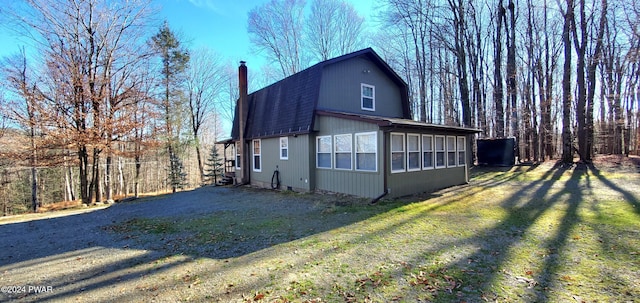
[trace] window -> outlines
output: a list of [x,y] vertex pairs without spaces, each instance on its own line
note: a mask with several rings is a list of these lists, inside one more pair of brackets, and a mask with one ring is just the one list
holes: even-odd
[[236,142],[235,145],[235,167],[236,169],[240,169],[241,167],[241,156],[239,152],[238,151],[238,147],[240,143],[238,142]]
[[456,137],[451,136],[447,136],[446,138],[447,142],[447,165],[448,167],[452,167],[456,165]]
[[375,88],[374,86],[362,83],[361,86],[361,109],[371,111],[375,111]]
[[316,168],[332,168],[331,155],[332,147],[331,136],[320,136],[316,138],[316,151],[317,155],[316,160]]
[[416,134],[407,134],[407,167],[408,171],[413,171],[420,170],[420,135]]
[[259,139],[255,139],[252,141],[253,145],[253,170],[257,172],[261,172],[261,140]]
[[445,157],[445,137],[443,136],[435,136],[436,162],[436,168],[441,168],[446,166]]
[[280,147],[280,159],[283,160],[287,160],[288,158],[288,137],[281,137],[279,141]]
[[377,171],[377,132],[370,132],[368,133],[356,133],[355,136],[356,162],[355,166],[356,170],[365,171]]
[[434,167],[433,158],[434,153],[433,152],[433,136],[431,135],[423,135],[422,138],[422,145],[423,161],[422,168],[425,169],[431,169]]
[[352,170],[352,134],[343,134],[334,136],[335,144],[334,142],[335,150],[335,169],[339,169]]
[[404,134],[391,133],[391,172],[400,172],[405,171],[405,141],[404,143],[405,138]]
[[465,166],[466,164],[466,138],[462,136],[458,136],[460,137],[457,137],[457,142],[458,162],[458,166]]

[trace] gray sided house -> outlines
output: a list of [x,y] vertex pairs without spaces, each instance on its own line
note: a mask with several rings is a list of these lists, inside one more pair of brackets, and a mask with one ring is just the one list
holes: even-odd
[[383,196],[396,197],[431,191],[468,182],[468,167],[471,162],[471,144],[475,129],[428,124],[411,120],[411,116],[407,85],[371,48],[362,50],[322,62],[251,94],[246,95],[246,67],[243,62],[239,69],[240,81],[240,96],[234,119],[231,139],[226,143],[235,145],[235,183],[249,183],[256,186],[305,191],[326,191],[371,198]]

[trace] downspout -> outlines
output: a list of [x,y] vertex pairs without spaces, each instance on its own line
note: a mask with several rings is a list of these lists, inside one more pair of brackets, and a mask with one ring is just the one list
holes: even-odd
[[388,182],[388,176],[387,171],[389,163],[388,164],[389,159],[388,154],[388,149],[386,145],[386,132],[384,131],[382,132],[383,160],[383,166],[381,170],[383,174],[383,186],[384,190],[382,194],[375,198],[370,202],[370,204],[374,204],[384,197],[389,193]]
[[241,185],[248,184],[250,181],[249,171],[248,167],[249,151],[246,142],[245,134],[248,111],[248,106],[247,101],[248,97],[247,68],[244,61],[240,61],[240,64],[238,72],[239,78],[239,92],[238,107],[239,121],[238,125],[239,135],[238,154],[240,154],[240,174],[238,182]]

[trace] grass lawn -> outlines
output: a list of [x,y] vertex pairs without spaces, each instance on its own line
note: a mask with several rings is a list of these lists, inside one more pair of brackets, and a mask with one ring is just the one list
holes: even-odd
[[[231,211],[189,220],[173,221],[166,219],[136,219],[113,228],[116,233],[137,234],[144,233],[160,239],[189,239],[184,241],[169,241],[167,248],[179,255],[191,255],[202,269],[189,275],[187,281],[198,291],[184,298],[197,301],[316,302],[593,302],[632,302],[640,298],[640,176],[637,172],[605,171],[583,166],[562,167],[547,163],[539,166],[524,166],[500,169],[473,168],[471,184],[443,190],[429,195],[381,202],[371,206],[362,201],[344,201],[330,205],[322,204],[306,212],[295,213],[248,210],[242,214]],[[210,257],[221,251],[237,251],[229,256]],[[248,245],[258,246],[244,254],[241,248]],[[300,194],[301,198],[314,199],[314,195]]]

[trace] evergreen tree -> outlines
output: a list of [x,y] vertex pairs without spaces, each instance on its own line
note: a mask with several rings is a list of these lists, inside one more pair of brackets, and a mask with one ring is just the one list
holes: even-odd
[[220,156],[218,150],[214,144],[211,149],[208,157],[206,161],[207,166],[205,175],[204,175],[207,180],[213,184],[217,184],[218,178],[222,176],[224,172],[223,165],[223,160]]
[[169,181],[174,193],[178,189],[184,189],[188,185],[186,179],[187,174],[184,169],[184,166],[181,159],[175,154],[171,154],[170,157]]
[[[164,91],[163,98],[160,103],[160,107],[163,112],[165,121],[164,130],[166,134],[166,146],[170,161],[170,179],[179,176],[181,172],[173,170],[178,166],[174,166],[174,162],[179,160],[176,152],[179,142],[179,135],[180,131],[176,124],[178,124],[180,110],[178,109],[181,82],[185,71],[188,66],[190,58],[189,52],[183,48],[180,41],[176,35],[169,27],[168,23],[165,21],[157,34],[151,38],[151,45],[161,59],[162,63],[162,67],[161,71],[162,77],[161,81]],[[175,182],[172,182],[172,191],[176,192]]]

